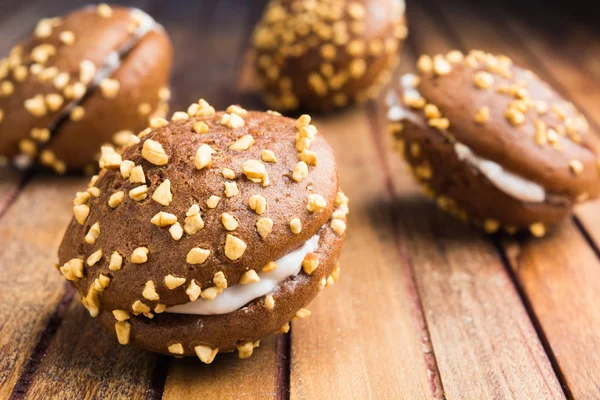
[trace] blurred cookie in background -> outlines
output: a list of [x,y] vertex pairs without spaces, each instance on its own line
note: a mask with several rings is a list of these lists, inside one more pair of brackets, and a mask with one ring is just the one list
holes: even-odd
[[257,77],[264,93],[265,102],[272,108],[282,111],[299,108],[329,110],[377,97],[385,85],[390,81],[393,71],[399,62],[399,51],[407,33],[405,18],[405,5],[403,0],[271,0],[254,32],[252,40],[253,48],[251,54]]
[[0,61],[0,163],[5,164],[11,162],[22,168],[38,162],[59,173],[93,167],[97,162],[102,144],[109,144],[119,149],[147,125],[150,117],[166,114],[170,95],[168,84],[172,60],[171,43],[164,29],[142,10],[103,5],[87,6],[63,17],[43,19],[39,21],[32,36],[13,47],[8,57]]
[[590,128],[585,118],[572,103],[564,99],[531,71],[518,67],[506,56],[473,51],[466,55],[452,50],[447,55],[421,56],[417,66],[418,73],[403,76],[387,97],[389,126],[399,151],[408,163],[413,174],[428,195],[434,197],[439,207],[464,221],[469,221],[481,226],[490,234],[502,228],[511,233],[521,229],[528,230],[535,236],[543,236],[548,227],[568,216],[577,203],[597,196],[600,183],[598,156],[592,144]]

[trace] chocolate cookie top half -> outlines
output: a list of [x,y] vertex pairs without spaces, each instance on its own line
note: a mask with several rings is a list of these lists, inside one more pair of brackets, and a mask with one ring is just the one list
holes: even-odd
[[543,186],[548,193],[565,196],[572,200],[583,200],[597,195],[600,183],[598,158],[591,139],[592,133],[586,119],[573,104],[564,99],[532,72],[514,65],[508,57],[474,50],[465,56],[456,50],[445,55],[421,56],[418,62],[418,76],[406,75],[401,79],[400,100],[410,112],[410,118],[420,118],[451,140],[465,145],[480,157],[496,162],[508,170]]
[[[202,100],[184,112],[176,112],[171,123],[161,118],[153,119],[150,128],[140,134],[141,139],[124,150],[122,157],[109,147],[104,147],[100,165],[103,169],[98,177],[93,178],[87,191],[77,194],[74,207],[75,217],[70,223],[59,251],[60,271],[78,287],[83,297],[93,286],[104,286],[101,303],[109,309],[128,309],[138,300],[170,306],[190,302],[185,285],[176,287],[173,278],[185,278],[186,282],[195,282],[202,289],[211,287],[216,273],[222,272],[229,286],[236,284],[247,270],[257,270],[299,247],[316,234],[332,215],[338,190],[338,178],[333,152],[305,114],[296,121],[271,112],[249,112],[237,106],[228,107],[227,112],[217,112]],[[152,296],[142,296],[149,284],[152,288]]]

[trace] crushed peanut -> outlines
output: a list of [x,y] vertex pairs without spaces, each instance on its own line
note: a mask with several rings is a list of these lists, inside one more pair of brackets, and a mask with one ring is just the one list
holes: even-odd
[[258,282],[260,281],[260,278],[256,272],[257,271],[251,270],[247,270],[241,277],[239,283],[243,285]]
[[272,231],[273,225],[273,220],[270,218],[260,218],[256,223],[256,229],[259,234],[263,239],[267,237],[268,234]]
[[224,251],[227,258],[231,260],[236,260],[242,257],[247,247],[245,242],[239,238],[227,233],[225,246]]
[[147,247],[137,247],[132,253],[131,257],[131,261],[136,264],[142,264],[148,261],[148,255],[149,251]]
[[210,250],[204,249],[197,247],[191,249],[188,253],[186,258],[186,262],[189,264],[201,264],[205,262],[208,258],[210,255]]
[[168,162],[169,158],[166,153],[162,145],[158,142],[151,139],[149,139],[144,142],[142,150],[142,155],[145,159],[153,164],[160,166],[164,165]]
[[172,290],[183,285],[186,281],[186,279],[181,277],[176,277],[170,274],[164,277],[164,282],[168,289]]

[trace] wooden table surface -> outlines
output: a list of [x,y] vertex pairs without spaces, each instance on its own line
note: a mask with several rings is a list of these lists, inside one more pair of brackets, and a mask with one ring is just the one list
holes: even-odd
[[[194,359],[173,359],[120,345],[91,318],[53,267],[62,234],[72,215],[72,196],[88,179],[0,171],[0,398],[155,398],[400,399],[600,399],[600,201],[580,206],[575,214],[545,238],[488,236],[438,211],[432,202],[422,197],[398,157],[390,149],[390,139],[385,132],[385,113],[379,101],[332,115],[315,116],[316,124],[336,151],[342,186],[351,199],[348,236],[341,260],[341,280],[311,303],[312,317],[293,322],[290,334],[266,339],[252,358],[242,361],[231,355],[219,356],[211,366]],[[492,2],[414,0],[409,5],[410,35],[405,47],[401,71],[411,71],[418,54],[477,48],[509,55],[515,62],[532,69],[584,111],[596,132],[600,132],[600,35],[589,13],[570,13],[566,10],[530,9],[521,5]],[[248,108],[261,108],[244,55],[252,28],[265,2],[256,0],[180,1],[132,0],[124,2],[151,12],[170,32],[176,52],[173,86],[175,111],[203,96],[219,109],[236,102]],[[5,54],[15,40],[30,31],[39,18],[62,14],[84,2],[53,0],[23,0],[0,2],[0,51]]]

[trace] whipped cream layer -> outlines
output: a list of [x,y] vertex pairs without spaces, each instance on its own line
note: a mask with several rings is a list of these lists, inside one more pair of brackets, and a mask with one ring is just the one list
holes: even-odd
[[[524,202],[529,202],[540,203],[545,201],[546,195],[545,189],[537,183],[505,170],[501,165],[493,161],[477,156],[470,148],[459,142],[453,139],[454,150],[459,160],[467,163],[485,176],[495,187],[514,198]],[[389,107],[387,116],[389,120],[393,122],[414,119],[414,112],[404,107],[395,92],[390,91],[386,98],[387,107]],[[420,95],[415,88],[415,83],[419,78],[412,74],[406,74],[400,78],[400,83],[405,93],[412,93]]]
[[269,272],[259,272],[260,281],[244,285],[238,284],[227,288],[213,300],[199,298],[192,302],[167,308],[165,312],[178,314],[209,315],[227,314],[239,309],[248,303],[275,290],[280,283],[298,274],[302,267],[302,263],[306,255],[317,250],[320,236],[317,234],[310,239],[300,248],[291,252],[275,261],[278,267],[274,270]]

